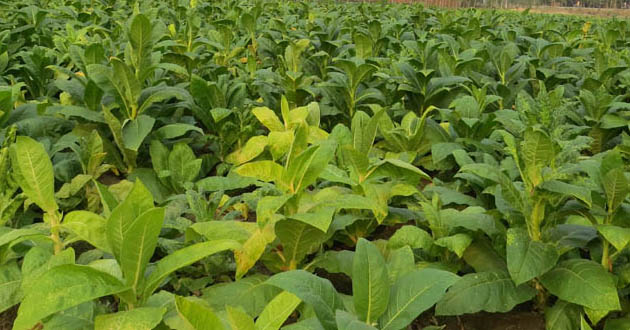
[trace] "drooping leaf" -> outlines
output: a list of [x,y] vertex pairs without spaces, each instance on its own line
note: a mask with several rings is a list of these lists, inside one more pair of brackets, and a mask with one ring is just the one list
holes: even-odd
[[547,329],[562,330],[571,330],[578,329],[580,325],[578,325],[581,312],[579,306],[559,299],[553,306],[545,310],[545,320]]
[[460,233],[454,235],[440,238],[434,241],[435,245],[442,246],[455,253],[458,257],[462,257],[465,251],[472,242],[472,237],[466,234]]
[[144,287],[144,297],[147,298],[157,289],[164,279],[172,273],[181,268],[189,265],[215,253],[227,250],[234,250],[240,247],[239,243],[232,240],[225,239],[199,243],[186,247],[176,251],[161,259],[155,264],[155,268],[147,278]]
[[[542,284],[551,293],[563,300],[597,310],[617,310],[620,308],[618,295],[612,276],[600,265],[592,261],[583,259],[571,259],[560,263],[553,269],[540,278]],[[599,297],[595,300],[591,297]]]
[[13,327],[17,330],[30,329],[37,323],[46,317],[56,312],[61,311],[88,301],[120,292],[127,288],[111,275],[98,271],[88,266],[70,265],[62,265],[53,268],[42,275],[27,291],[18,311],[18,315]]
[[386,311],[379,320],[380,329],[385,330],[392,330],[405,328],[423,312],[431,307],[443,297],[447,289],[459,280],[458,276],[450,272],[434,269],[426,268],[428,269],[415,270],[400,278],[391,289],[390,302]]
[[336,330],[335,312],[339,309],[344,310],[341,299],[332,284],[328,280],[321,278],[302,270],[296,270],[277,274],[268,279],[266,283],[275,286],[292,293],[308,304],[314,309],[315,313],[325,329]]
[[122,136],[125,148],[130,150],[137,151],[146,137],[148,136],[152,129],[155,123],[155,119],[149,116],[145,115],[141,115],[134,119],[128,121],[124,126],[122,132],[123,136]]
[[597,225],[597,229],[602,236],[619,251],[623,250],[630,242],[630,229],[612,225],[600,224],[602,225]]
[[255,136],[246,142],[242,148],[237,150],[230,154],[226,158],[226,162],[231,163],[235,165],[240,165],[252,160],[264,152],[265,148],[268,143],[268,138],[265,136]]
[[337,330],[377,330],[372,326],[362,321],[361,321],[354,315],[342,310],[336,310]]
[[215,284],[203,290],[203,297],[215,310],[219,310],[228,305],[241,308],[252,318],[257,317],[263,310],[266,306],[281,290],[276,287],[266,284],[267,277],[260,274],[255,274],[232,282]]
[[184,322],[186,330],[221,330],[225,329],[221,321],[211,308],[205,306],[199,301],[194,301],[193,299],[176,296],[175,299],[177,312]]
[[529,300],[534,297],[536,290],[525,284],[516,287],[507,272],[484,272],[480,273],[472,273],[464,276],[450,288],[446,295],[439,301],[436,307],[436,315],[459,315],[469,313],[475,313],[480,311],[495,312],[506,312],[511,310],[514,306]]
[[94,326],[94,330],[150,330],[155,328],[162,320],[163,315],[166,311],[166,308],[145,307],[136,308],[136,309],[109,314],[105,314],[96,316]]
[[508,270],[515,284],[519,285],[543,274],[554,267],[559,257],[555,245],[532,240],[525,229],[509,228],[507,234],[507,262]]
[[433,239],[429,233],[420,228],[415,226],[408,225],[402,227],[395,232],[390,238],[388,242],[388,247],[391,249],[395,249],[399,248],[403,246],[408,246],[412,248],[418,248],[422,249],[427,250],[433,245]]
[[272,161],[265,161],[257,161],[244,164],[238,167],[235,171],[237,174],[246,177],[254,178],[258,180],[269,182],[273,181],[277,183],[280,179],[285,171],[282,166]]
[[103,234],[106,230],[107,220],[98,215],[88,211],[83,211],[79,210],[68,213],[64,218],[62,224],[63,228],[69,229],[73,233],[83,240],[86,241],[95,247],[105,252],[111,253],[111,249],[107,240],[107,237]]

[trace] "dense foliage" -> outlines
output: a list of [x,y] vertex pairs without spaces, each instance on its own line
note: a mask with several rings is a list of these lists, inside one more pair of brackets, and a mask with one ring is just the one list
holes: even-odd
[[517,305],[544,314],[548,329],[627,329],[630,286],[630,205],[629,200],[630,38],[627,21],[474,10],[446,11],[407,5],[278,1],[207,1],[26,0],[3,3],[0,16],[0,312],[19,306],[13,329],[323,329],[405,329],[423,312],[439,316],[512,311]]

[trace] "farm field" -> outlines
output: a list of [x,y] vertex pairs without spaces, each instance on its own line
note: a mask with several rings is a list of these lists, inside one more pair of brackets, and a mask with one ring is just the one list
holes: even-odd
[[0,2],[0,329],[353,330],[449,329],[466,330],[630,330],[630,88],[630,26],[628,20],[510,11],[433,9],[421,5],[324,1],[236,0],[217,1],[27,0]]

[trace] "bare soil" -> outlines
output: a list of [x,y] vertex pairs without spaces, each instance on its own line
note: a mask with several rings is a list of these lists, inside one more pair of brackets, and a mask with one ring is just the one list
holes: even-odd
[[0,330],[11,330],[13,326],[13,323],[17,315],[17,305],[1,313],[0,314]]
[[419,318],[412,324],[411,329],[415,330],[419,330],[431,325],[445,325],[444,330],[545,330],[545,324],[543,315],[529,311],[513,311],[506,313],[481,313],[466,315],[455,317],[434,317],[427,313]]

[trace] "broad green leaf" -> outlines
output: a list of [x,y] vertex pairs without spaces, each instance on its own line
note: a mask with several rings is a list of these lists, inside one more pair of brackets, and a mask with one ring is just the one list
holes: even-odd
[[283,327],[282,330],[324,330],[324,329],[321,323],[316,317],[312,317],[301,321],[299,321],[290,325]]
[[55,255],[49,247],[36,246],[29,249],[22,262],[22,276],[21,287],[26,294],[42,276],[51,269],[61,265],[74,264],[75,262],[75,251],[71,248],[67,248]]
[[252,109],[252,114],[271,132],[275,132],[284,131],[285,127],[284,125],[277,116],[274,111],[268,108],[264,107],[259,107]]
[[6,310],[22,301],[24,295],[21,287],[22,279],[22,275],[16,263],[14,261],[0,266],[0,313]]
[[254,136],[246,142],[242,148],[235,151],[227,156],[225,160],[229,163],[236,165],[240,165],[252,160],[264,152],[265,149],[268,144],[268,138],[265,136]]
[[[26,237],[35,236],[40,236],[49,237],[46,235],[46,231],[42,230],[32,229],[29,228],[13,229],[6,227],[0,227],[0,248],[6,245],[11,243],[22,239]],[[2,232],[3,229],[6,229],[6,232]]]
[[289,216],[289,218],[302,222],[316,228],[323,233],[327,232],[333,220],[334,215],[336,210],[334,207],[321,207],[314,210],[310,210],[306,213],[299,213]]
[[553,307],[547,308],[545,312],[546,329],[561,330],[574,330],[579,328],[579,319],[581,314],[580,307],[577,305],[566,302],[567,301],[558,300]]
[[554,267],[559,257],[556,247],[552,244],[532,240],[525,229],[509,228],[507,234],[507,246],[506,246],[508,270],[515,284],[519,285],[539,276],[545,273]]
[[540,186],[541,189],[574,197],[582,201],[590,208],[592,204],[591,193],[590,189],[576,185],[566,183],[561,181],[556,180],[544,181]]
[[619,168],[616,168],[607,172],[607,173],[603,175],[602,182],[606,194],[608,210],[613,211],[617,209],[626,198],[630,192],[630,183],[626,177],[624,172],[623,167]]
[[275,240],[274,223],[267,223],[264,227],[258,228],[242,246],[242,247],[234,252],[236,263],[236,278],[239,279],[243,277],[257,262],[264,252],[268,244],[269,244]]
[[380,329],[385,330],[396,330],[405,328],[423,312],[431,307],[443,297],[447,289],[459,280],[458,276],[450,272],[434,269],[427,268],[427,269],[416,270],[400,278],[392,288],[389,301],[390,301],[388,308],[379,321]]
[[[551,293],[563,300],[597,310],[616,310],[620,309],[619,299],[612,275],[607,272],[602,266],[592,261],[583,259],[571,259],[560,263],[554,269],[543,275],[540,279],[544,287]],[[599,297],[594,300],[593,297]]]
[[[288,167],[286,172],[287,178],[284,182],[289,185],[292,192],[298,192],[313,184],[333,158],[335,154],[336,145],[332,143],[325,143],[314,147],[310,147],[295,158]],[[313,150],[311,155],[310,150]]]
[[294,135],[293,131],[274,131],[269,133],[268,138],[268,145],[271,153],[274,160],[280,160],[284,156],[285,156],[290,149],[292,142],[293,144]]
[[256,231],[257,227],[256,223],[252,223],[234,220],[226,220],[224,221],[215,221],[199,222],[194,224],[189,227],[186,235],[188,240],[190,235],[188,231],[193,231],[205,237],[208,241],[228,239],[243,243],[248,240],[251,235]]
[[153,45],[153,26],[150,20],[144,15],[138,14],[133,17],[127,35],[132,51],[132,59],[134,66],[138,72],[148,69],[148,67],[151,63],[151,56]]
[[597,229],[602,236],[611,244],[619,251],[623,250],[630,242],[630,229],[617,226],[613,225],[601,224],[602,225],[597,225]]
[[64,216],[62,226],[76,235],[81,239],[86,241],[95,247],[103,251],[104,252],[111,253],[111,249],[107,240],[107,237],[103,234],[106,230],[107,220],[94,213],[80,210],[81,211],[73,211]]
[[[149,95],[143,100],[141,105],[138,110],[138,113],[141,114],[144,112],[154,104],[160,102],[175,98],[181,100],[186,100],[190,99],[190,96],[186,90],[179,87],[163,86],[151,88]],[[161,66],[163,67],[167,64],[163,63],[162,62]],[[169,68],[178,68],[171,65]]]
[[139,287],[144,277],[144,273],[147,265],[153,255],[164,220],[164,208],[153,208],[139,216],[129,227],[128,231],[124,234],[119,262],[127,283],[132,289],[135,295],[139,294]]
[[270,222],[277,220],[276,213],[294,196],[290,194],[285,194],[280,196],[266,196],[260,199],[257,204],[256,209],[257,222],[260,227]]
[[18,311],[18,315],[13,328],[17,330],[30,329],[43,319],[55,313],[94,299],[118,293],[126,289],[116,278],[87,266],[71,265],[63,265],[53,268],[42,275],[27,291]]
[[241,308],[252,318],[257,317],[263,310],[266,306],[281,290],[273,286],[265,284],[268,277],[260,274],[256,274],[233,282],[219,283],[210,286],[202,290],[203,293],[202,298],[209,303],[211,307],[217,310],[221,310],[227,305]]
[[606,317],[610,312],[611,311],[603,310],[593,310],[589,308],[585,307],[583,307],[585,313],[588,318],[593,325],[598,325],[599,321]]
[[387,266],[389,282],[392,286],[399,278],[415,269],[416,269],[414,251],[408,246],[404,246],[398,249],[390,251],[390,252],[387,258]]
[[58,312],[45,320],[43,323],[43,328],[47,329],[81,330],[92,329],[94,328],[95,301],[89,301],[59,312]]
[[126,122],[122,130],[124,146],[130,150],[137,151],[146,137],[148,136],[152,129],[155,123],[155,119],[149,116],[145,115],[139,115],[136,119],[132,119]]
[[390,238],[388,242],[388,248],[393,249],[397,249],[404,246],[408,246],[415,249],[418,248],[423,250],[428,251],[433,244],[433,239],[429,233],[422,229],[418,227],[411,225],[406,225],[397,230]]
[[460,258],[463,256],[464,252],[472,242],[472,237],[466,234],[460,233],[454,235],[440,238],[434,241],[435,245],[442,246],[455,253]]
[[118,206],[118,202],[112,193],[108,190],[107,186],[104,185],[94,180],[93,180],[99,195],[103,209],[103,215],[108,218],[111,214],[111,211]]
[[272,181],[278,183],[282,176],[284,172],[284,168],[280,165],[272,161],[266,160],[262,160],[244,164],[236,168],[235,172],[239,175],[246,177],[250,177],[259,180],[268,182]]
[[417,184],[421,179],[430,180],[432,179],[428,174],[421,170],[417,167],[411,164],[401,160],[392,158],[387,158],[382,161],[377,163],[378,168],[374,173],[382,174],[386,174],[393,177],[397,177],[406,181],[407,182]]
[[44,148],[40,143],[29,137],[23,136],[18,136],[15,143],[11,145],[10,150],[12,167],[14,171],[14,176],[25,195],[47,213],[54,213],[58,208],[57,204],[54,197],[54,176],[53,167],[49,157]]
[[124,201],[117,205],[113,210],[107,222],[106,234],[109,245],[115,257],[119,260],[121,259],[121,252],[123,244],[123,239],[135,219],[142,214],[153,207],[153,197],[149,191],[140,180],[136,180],[131,191],[127,196]]
[[211,308],[204,306],[201,302],[195,301],[190,298],[186,298],[178,296],[175,297],[176,304],[176,309],[179,316],[184,320],[185,330],[221,330],[225,328],[221,321]]
[[289,292],[285,291],[275,297],[265,308],[255,322],[255,326],[256,330],[279,330],[286,320],[293,312],[301,302],[300,298]]
[[168,168],[171,174],[171,178],[181,189],[185,183],[192,182],[198,177],[202,164],[202,159],[197,159],[191,148],[185,143],[181,142],[174,145],[174,146],[168,157]]
[[341,150],[345,163],[349,164],[349,166],[358,178],[359,183],[363,182],[367,178],[369,165],[369,159],[367,154],[363,154],[359,152],[351,146],[342,146]]
[[210,255],[227,250],[233,250],[237,249],[241,246],[238,242],[231,240],[225,239],[199,243],[183,248],[172,253],[161,259],[155,264],[155,268],[147,278],[144,287],[144,299],[148,298],[162,283],[169,275],[181,268],[192,264]]
[[504,257],[500,256],[495,249],[491,246],[489,241],[477,240],[470,245],[466,250],[463,256],[463,260],[477,272],[498,271],[507,271],[507,266]]
[[342,310],[337,310],[336,312],[337,330],[376,330],[376,328],[360,320],[354,315]]
[[158,177],[162,178],[161,173],[165,172],[169,170],[169,149],[157,139],[152,139],[150,145],[149,151],[153,168]]
[[534,187],[541,183],[542,178],[540,172],[543,167],[550,165],[555,155],[553,142],[547,135],[539,131],[530,129],[525,132],[521,150],[522,152],[522,158],[525,164],[527,179],[532,183]]
[[507,272],[484,272],[480,273],[473,273],[465,275],[451,287],[447,293],[438,303],[436,307],[436,315],[459,315],[469,313],[475,313],[480,311],[493,312],[508,312],[515,306],[529,300],[535,296],[535,290],[526,284],[516,287]]
[[308,224],[298,221],[297,220],[282,220],[276,223],[275,228],[275,232],[282,245],[285,262],[291,269],[296,269],[300,262],[309,254],[316,252],[325,239],[326,233]]
[[189,132],[194,131],[200,134],[204,134],[203,130],[193,125],[182,123],[174,123],[176,124],[171,124],[163,126],[156,130],[154,134],[161,139],[172,139],[180,137],[184,135]]
[[266,283],[275,286],[292,293],[311,306],[325,329],[330,330],[336,329],[335,314],[338,309],[344,310],[343,305],[340,297],[330,281],[327,280],[302,270],[295,270],[277,274],[268,279]]
[[227,317],[229,325],[231,326],[232,330],[256,330],[255,326],[254,319],[245,312],[240,308],[230,307],[232,306],[226,306]]
[[385,111],[378,111],[374,116],[370,117],[364,112],[358,110],[352,119],[352,123],[351,128],[353,136],[353,148],[362,154],[367,155],[372,148],[376,134],[380,117]]
[[165,308],[143,307],[127,311],[123,311],[110,314],[105,314],[96,316],[94,326],[94,330],[150,330],[155,328],[162,320],[162,318],[166,310]]
[[255,185],[259,182],[254,179],[245,177],[233,174],[229,174],[229,175],[225,177],[221,177],[217,176],[207,177],[196,182],[197,187],[201,190],[209,192],[220,191],[225,191],[245,188],[249,186]]
[[447,209],[441,210],[441,217],[444,223],[450,227],[453,228],[459,227],[474,231],[480,230],[490,236],[497,234],[499,230],[496,225],[493,217],[486,213],[486,210],[480,207],[467,207],[466,209],[459,211],[455,209]]
[[389,280],[385,261],[379,249],[372,243],[362,238],[358,242],[356,248],[353,263],[353,272],[352,287],[354,306],[357,314],[361,320],[370,324],[375,321],[384,313],[387,308],[390,293]]
[[354,255],[354,251],[342,250],[340,251],[327,251],[317,257],[313,261],[311,264],[313,265],[314,269],[321,268],[325,270],[329,273],[341,273],[345,274],[350,277],[352,277],[352,266]]

